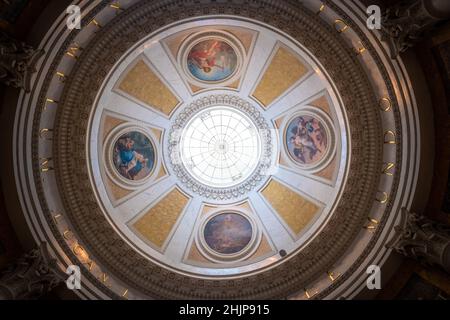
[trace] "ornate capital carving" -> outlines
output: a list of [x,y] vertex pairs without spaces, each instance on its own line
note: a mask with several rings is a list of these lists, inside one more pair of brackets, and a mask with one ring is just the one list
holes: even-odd
[[444,4],[446,0],[440,1],[416,0],[410,1],[402,2],[386,9],[382,17],[382,40],[388,43],[391,53],[391,58],[395,58],[401,53],[414,46],[417,42],[421,40],[424,34],[439,22],[444,20],[450,17],[449,9]]
[[51,257],[48,251],[46,243],[42,243],[39,247],[25,254],[7,268],[1,276],[0,281],[0,300],[32,299],[41,296],[52,289],[65,279],[65,273],[60,270],[56,264],[56,260]]
[[430,220],[423,216],[416,213],[409,212],[406,208],[402,208],[402,219],[400,225],[395,227],[396,235],[387,246],[394,249],[402,255],[416,259],[425,264],[438,265],[442,267],[448,272],[450,272],[450,227]]
[[32,47],[22,42],[15,40],[3,32],[0,32],[0,81],[6,85],[17,88],[22,88],[29,92],[30,88],[30,75],[35,72],[35,65],[37,61],[43,54],[43,50],[36,50]]

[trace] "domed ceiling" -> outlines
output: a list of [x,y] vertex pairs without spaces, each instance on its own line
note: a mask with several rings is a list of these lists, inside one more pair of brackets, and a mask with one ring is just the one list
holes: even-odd
[[255,273],[272,266],[310,240],[327,220],[342,187],[347,159],[347,138],[345,116],[328,79],[311,55],[286,37],[258,24],[231,19],[203,19],[200,27],[196,21],[182,23],[150,37],[129,52],[110,72],[103,85],[90,121],[89,152],[91,178],[106,216],[130,245],[150,259],[154,259],[177,271],[190,272],[199,276],[216,275],[238,276],[243,273]]
[[[33,129],[26,139],[36,141],[31,150],[22,151],[32,154],[34,170],[28,183],[33,191],[24,191],[24,206],[38,204],[29,220],[35,231],[35,237],[50,243],[63,265],[81,264],[86,285],[80,294],[85,298],[284,298],[341,297],[357,291],[353,284],[363,285],[364,266],[385,259],[386,243],[400,207],[410,200],[401,197],[412,184],[400,185],[399,169],[414,170],[416,163],[402,162],[402,140],[414,135],[414,119],[409,119],[411,132],[403,134],[401,125],[408,113],[396,97],[403,89],[386,69],[395,67],[378,48],[381,42],[357,27],[358,16],[347,17],[345,7],[308,0],[303,6],[295,2],[255,1],[245,6],[233,1],[226,4],[208,3],[201,6],[194,2],[124,1],[120,7],[106,4],[84,7],[83,28],[70,31],[57,24],[42,44],[49,47],[42,65],[49,65],[49,73],[38,72],[35,88],[21,102],[23,108],[36,107],[29,116]],[[24,122],[18,126],[24,130],[30,125]]]

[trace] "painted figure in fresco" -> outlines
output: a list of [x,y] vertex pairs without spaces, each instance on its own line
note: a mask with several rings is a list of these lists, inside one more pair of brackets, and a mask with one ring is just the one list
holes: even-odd
[[218,50],[220,46],[219,41],[214,41],[209,48],[207,46],[205,42],[203,50],[192,50],[189,54],[188,59],[194,62],[197,67],[201,69],[206,73],[211,72],[213,67],[217,67],[223,69],[223,65],[216,65],[216,57]]
[[237,253],[243,249],[250,241],[252,233],[252,229],[250,224],[246,219],[239,215],[231,213],[233,214],[222,214],[215,217],[210,221],[208,223],[205,228],[205,240],[212,249],[220,253],[227,254]]
[[220,81],[230,76],[236,67],[237,57],[231,46],[225,42],[220,40],[212,40],[203,41],[194,46],[190,51],[187,58],[188,60],[188,67],[192,74],[197,78],[204,81]]
[[134,180],[141,170],[147,166],[149,159],[144,157],[143,155],[136,151],[134,147],[135,141],[128,136],[123,136],[116,142],[116,148],[115,152],[116,156],[115,162],[121,175],[131,180]]
[[323,156],[321,155],[326,149],[326,136],[323,128],[320,122],[316,118],[308,116],[300,116],[293,120],[289,126],[290,128],[288,140],[289,146],[289,150],[296,160],[303,164],[309,164],[319,160]]

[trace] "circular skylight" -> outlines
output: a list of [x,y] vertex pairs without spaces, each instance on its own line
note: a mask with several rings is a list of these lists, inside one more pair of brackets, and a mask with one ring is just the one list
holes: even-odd
[[215,188],[227,188],[238,184],[244,181],[252,174],[259,162],[261,143],[257,128],[253,122],[244,114],[236,109],[224,106],[218,106],[206,109],[194,116],[186,125],[181,136],[181,160],[190,174],[201,183]]

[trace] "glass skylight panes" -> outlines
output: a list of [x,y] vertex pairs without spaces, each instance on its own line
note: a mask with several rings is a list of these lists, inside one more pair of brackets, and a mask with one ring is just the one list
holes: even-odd
[[201,183],[215,188],[225,188],[240,184],[250,176],[258,164],[260,155],[260,139],[257,128],[249,118],[237,109],[225,107],[214,107],[206,109],[194,116],[188,123],[182,132],[181,141],[181,159],[188,172]]

